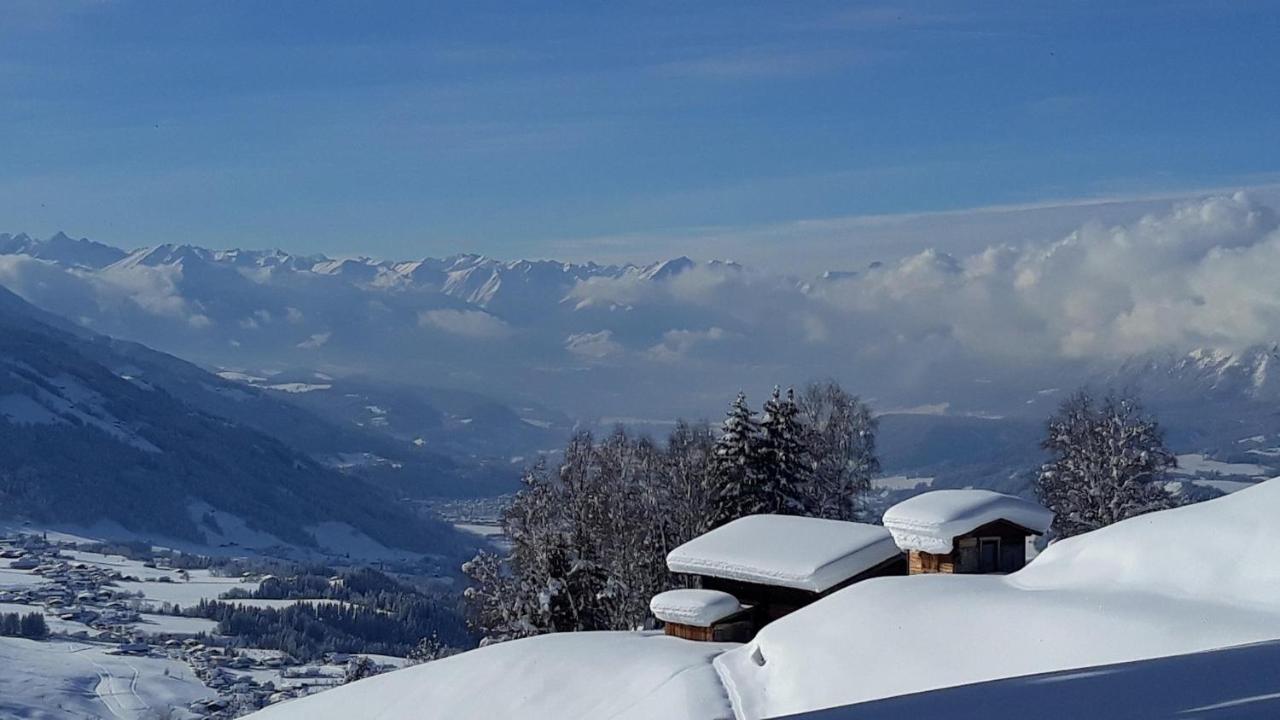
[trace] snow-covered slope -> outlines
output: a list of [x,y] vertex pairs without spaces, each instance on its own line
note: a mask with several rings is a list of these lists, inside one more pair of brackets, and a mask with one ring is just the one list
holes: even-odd
[[107,646],[62,640],[42,642],[0,636],[0,717],[45,720],[97,720],[101,718],[170,718],[189,717],[183,709],[191,701],[213,697],[215,693],[204,685],[185,662],[168,658],[120,656],[109,653]]
[[[739,718],[772,717],[993,680],[1189,654],[1280,638],[1280,562],[1270,550],[1280,544],[1280,482],[1279,478],[1220,499],[1137,518],[1051,546],[1024,570],[1008,576],[931,575],[873,579],[851,586],[766,627],[753,642],[721,652],[722,646],[631,633],[592,633],[546,636],[497,646],[355,684],[303,701],[280,705],[253,717],[269,720],[336,720],[357,717],[398,720],[429,716],[457,718],[582,718],[627,717],[720,718],[727,712],[719,693],[727,693]],[[1223,657],[1225,673],[1239,655],[1228,653],[1190,661],[1198,668]]]
[[721,720],[733,717],[727,699],[715,676],[710,660],[726,646],[710,643],[695,643],[661,635],[604,632],[554,635],[502,644],[364,680],[335,690],[272,707],[250,716],[256,720],[415,720],[427,718],[487,720],[501,718],[573,720]]
[[1280,642],[1268,642],[1213,651],[997,680],[793,715],[791,720],[901,720],[905,719],[990,720],[996,718],[1033,718],[1037,720],[1169,720],[1173,719],[1228,720],[1273,720],[1280,716],[1280,682],[1274,670],[1280,662]]
[[849,588],[766,627],[753,642],[716,660],[744,717],[761,718],[994,679],[1173,655],[1280,638],[1280,563],[1270,550],[1280,543],[1280,525],[1273,520],[1280,507],[1280,479],[1197,505],[1139,517],[1052,545],[1025,569],[1008,576],[929,575],[871,580]]

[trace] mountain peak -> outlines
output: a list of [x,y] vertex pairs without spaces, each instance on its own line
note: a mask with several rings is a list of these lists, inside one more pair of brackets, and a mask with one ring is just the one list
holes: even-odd
[[680,274],[694,267],[696,263],[685,255],[656,263],[645,268],[641,274],[643,278],[654,280],[665,280]]

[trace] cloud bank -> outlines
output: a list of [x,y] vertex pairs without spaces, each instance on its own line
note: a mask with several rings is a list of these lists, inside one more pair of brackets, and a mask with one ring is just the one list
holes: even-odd
[[[1010,398],[1046,387],[1064,387],[1090,370],[1146,353],[1185,352],[1202,346],[1229,352],[1280,341],[1280,218],[1272,206],[1243,192],[1172,204],[1127,223],[1086,221],[1054,240],[992,243],[964,253],[929,249],[857,270],[800,278],[738,263],[677,261],[646,267],[571,266],[558,263],[504,263],[476,257],[438,261],[438,270],[403,278],[384,265],[344,278],[281,265],[249,271],[214,257],[152,268],[122,263],[100,271],[71,269],[21,256],[0,256],[0,283],[48,309],[95,328],[213,364],[307,366],[531,397],[578,412],[605,415],[711,415],[739,387],[758,395],[771,385],[831,376],[889,407],[947,402],[958,408],[991,401],[1003,388]],[[486,288],[483,294],[449,295],[451,287]]]

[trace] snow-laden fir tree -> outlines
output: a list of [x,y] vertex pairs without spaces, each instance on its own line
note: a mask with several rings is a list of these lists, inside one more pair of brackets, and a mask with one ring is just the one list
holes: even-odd
[[865,514],[864,501],[871,488],[871,480],[880,471],[875,442],[877,422],[868,405],[833,381],[809,384],[797,399],[803,425],[807,432],[806,444],[813,463],[813,483],[808,498],[806,515],[841,520],[857,520]]
[[761,433],[759,420],[748,404],[744,393],[740,391],[728,410],[711,457],[711,474],[714,485],[714,514],[713,525],[720,525],[746,515],[769,512],[769,498],[764,488],[761,464]]
[[789,389],[784,396],[776,385],[770,398],[764,405],[760,426],[759,458],[760,478],[760,493],[764,512],[776,514],[806,515],[813,504],[813,461],[807,442],[807,432],[800,419],[800,413],[793,390]]
[[1109,394],[1100,403],[1082,389],[1066,400],[1048,423],[1047,436],[1041,446],[1052,454],[1052,460],[1041,468],[1036,483],[1037,491],[1043,503],[1055,512],[1053,527],[1056,536],[1067,537],[1100,528],[1143,513],[1169,508],[1178,504],[1178,500],[1164,489],[1168,469],[1176,466],[1176,457],[1163,445],[1163,433],[1156,420],[1145,413],[1136,398]]

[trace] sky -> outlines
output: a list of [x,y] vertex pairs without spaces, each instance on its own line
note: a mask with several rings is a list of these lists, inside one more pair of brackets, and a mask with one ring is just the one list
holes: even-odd
[[47,235],[59,230],[125,247],[171,242],[397,258],[477,252],[498,256],[643,261],[680,254],[734,258],[805,272],[959,243],[973,250],[1005,235],[1056,235],[1096,216],[1143,212],[1166,198],[1247,187],[1274,194],[1280,175],[1275,119],[1280,109],[1280,5],[1261,2],[614,3],[148,2],[10,0],[0,13],[0,231]]

